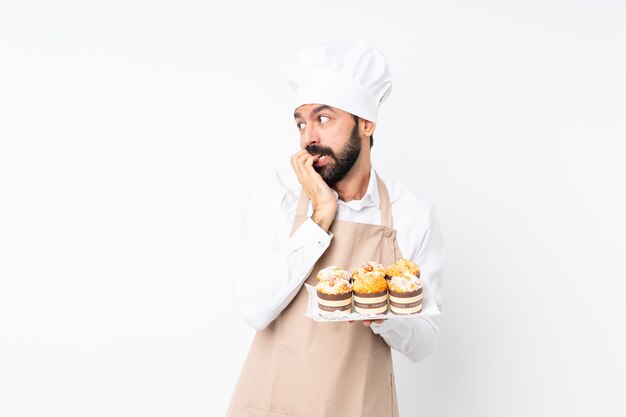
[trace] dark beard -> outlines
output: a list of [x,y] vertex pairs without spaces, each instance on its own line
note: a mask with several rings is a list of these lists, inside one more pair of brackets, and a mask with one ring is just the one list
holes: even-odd
[[306,149],[311,155],[326,155],[332,157],[335,162],[323,166],[314,168],[320,175],[325,182],[331,187],[344,178],[354,165],[357,160],[361,150],[361,140],[358,134],[358,126],[356,123],[347,143],[337,156],[331,148],[314,145],[307,146]]

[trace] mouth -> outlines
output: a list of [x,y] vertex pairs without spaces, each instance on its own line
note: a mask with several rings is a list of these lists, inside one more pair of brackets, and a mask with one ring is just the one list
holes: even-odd
[[327,155],[322,155],[314,162],[313,166],[317,168],[319,167],[323,167],[324,166],[330,162],[331,157]]

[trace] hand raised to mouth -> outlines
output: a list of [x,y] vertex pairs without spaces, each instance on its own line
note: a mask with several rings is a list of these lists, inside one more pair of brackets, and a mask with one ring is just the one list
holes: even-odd
[[321,164],[328,162],[329,158],[323,156],[310,154],[307,150],[302,150],[291,156],[291,163],[299,181],[312,203],[313,207],[313,213],[311,217],[313,221],[326,231],[328,231],[334,219],[337,209],[337,200],[332,190],[314,168],[314,164],[318,162]]

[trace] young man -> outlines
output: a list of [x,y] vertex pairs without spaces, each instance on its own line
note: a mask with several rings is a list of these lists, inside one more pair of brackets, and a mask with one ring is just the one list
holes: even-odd
[[[261,182],[251,195],[244,223],[241,265],[236,272],[238,304],[246,321],[258,330],[231,400],[228,416],[316,417],[337,416],[398,416],[390,347],[394,348],[414,361],[420,361],[430,354],[436,342],[441,305],[442,238],[432,206],[401,183],[383,182],[371,166],[370,154],[379,106],[391,91],[390,73],[383,55],[365,41],[347,41],[326,44],[302,50],[289,67],[289,79],[297,97],[294,116],[300,139],[301,150],[291,157],[293,173],[280,172]],[[318,323],[304,316],[308,297],[304,282],[315,285],[317,272],[326,266],[335,265],[350,270],[370,261],[388,265],[403,257],[420,264],[424,290],[423,312],[414,317],[390,320]]]

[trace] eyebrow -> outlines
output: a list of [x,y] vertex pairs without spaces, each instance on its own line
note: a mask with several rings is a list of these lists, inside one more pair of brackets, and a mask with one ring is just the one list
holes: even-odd
[[[319,113],[325,110],[327,110],[334,113],[334,112],[333,108],[327,105],[321,105],[312,110],[312,114],[314,115]],[[300,113],[296,112],[294,112],[294,118],[296,119],[301,118],[301,117]]]

